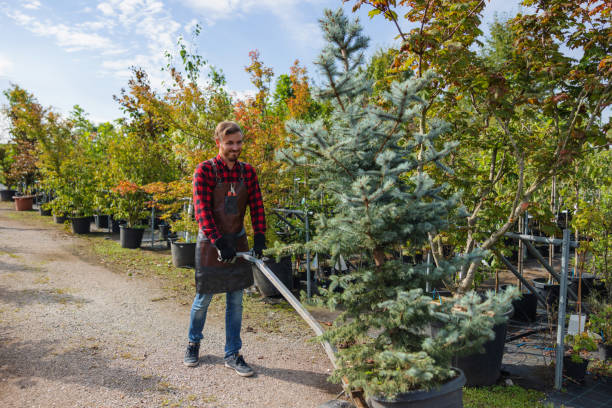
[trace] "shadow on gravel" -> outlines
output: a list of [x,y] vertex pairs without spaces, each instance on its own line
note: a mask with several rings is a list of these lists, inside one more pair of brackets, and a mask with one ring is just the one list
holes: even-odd
[[38,228],[32,228],[18,227],[20,228],[8,227],[0,226],[0,230],[4,230],[23,231],[47,231],[50,229]]
[[[339,392],[341,389],[339,385],[333,384],[326,380],[330,377],[325,374],[302,370],[275,368],[271,368],[256,364],[249,359],[247,359],[248,364],[253,368],[257,376],[263,376],[270,377],[284,381],[305,385],[322,390],[329,393]],[[224,365],[224,361],[221,357],[210,355],[205,355],[200,358],[201,365],[213,364],[216,365]],[[232,374],[229,368],[227,373]]]
[[90,300],[67,293],[60,289],[30,289],[14,290],[0,286],[0,301],[6,303],[11,303],[20,306],[30,305],[35,303],[44,304],[79,304],[90,303]]
[[117,367],[113,360],[98,354],[97,348],[85,344],[59,351],[47,341],[23,341],[25,342],[0,343],[0,378],[6,379],[19,378],[17,382],[22,388],[35,385],[38,378],[93,387],[103,387],[120,390],[125,393],[136,397],[147,391],[154,390],[164,378],[157,376],[143,376],[130,369]]
[[[0,273],[7,272],[35,272],[37,273],[42,272],[38,269],[34,268],[21,264],[14,264],[5,262],[0,260]],[[0,254],[2,252],[1,248],[0,250]]]

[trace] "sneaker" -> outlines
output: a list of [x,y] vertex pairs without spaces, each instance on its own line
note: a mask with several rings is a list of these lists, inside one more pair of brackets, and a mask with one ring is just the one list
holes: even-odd
[[198,365],[199,359],[199,351],[200,343],[193,343],[189,342],[185,354],[184,361],[184,365],[190,367],[194,367]]
[[225,358],[225,367],[231,368],[235,370],[237,374],[244,377],[248,377],[254,374],[253,370],[244,360],[241,354],[236,353]]

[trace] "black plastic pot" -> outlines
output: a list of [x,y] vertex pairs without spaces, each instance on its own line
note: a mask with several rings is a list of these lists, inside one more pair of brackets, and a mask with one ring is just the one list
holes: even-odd
[[0,190],[0,201],[12,201],[14,196],[16,192],[16,190],[8,189],[4,189],[6,190]]
[[171,246],[172,262],[175,267],[195,267],[195,257],[196,243],[187,243],[172,241]]
[[75,218],[71,218],[72,232],[76,234],[86,234],[90,232],[90,227],[91,223],[90,221],[90,217],[73,217]]
[[[537,310],[537,299],[536,295],[528,291],[522,293],[520,298],[517,299],[512,302],[512,305],[514,309],[514,312],[511,318],[518,321],[525,322],[533,322],[536,320]],[[500,288],[502,290],[506,290],[509,285],[501,285]]]
[[582,281],[581,286],[581,291],[583,299],[590,294],[592,290],[594,290],[596,275],[589,273],[583,273],[580,280],[578,275],[568,277],[568,282],[571,282],[572,288],[576,291],[576,295],[578,291],[578,285],[579,281]]
[[51,216],[51,210],[49,209],[46,210],[42,209],[43,208],[39,206],[38,211],[40,216]]
[[58,224],[64,224],[65,222],[68,218],[64,216],[54,215],[53,216],[53,221]]
[[[507,323],[494,325],[493,330],[495,334],[495,338],[483,344],[484,352],[453,358],[453,365],[464,372],[467,386],[486,386],[495,384],[500,376],[500,372],[503,356],[507,327]],[[514,311],[512,307],[503,315],[507,317],[511,316]]]
[[612,344],[608,344],[600,343],[598,345],[598,354],[597,352],[598,359],[605,361],[611,359],[612,359]]
[[[290,290],[292,289],[293,281],[291,257],[282,257],[278,263],[273,259],[265,260],[264,262],[268,268],[270,268],[279,280]],[[252,268],[253,272],[254,282],[261,295],[266,297],[275,296],[280,294],[276,288],[257,267],[253,266]]]
[[584,381],[584,379],[589,361],[584,359],[583,358],[581,363],[577,363],[571,360],[571,356],[564,356],[563,361],[563,370],[565,375],[575,380],[576,381],[580,382]]
[[144,232],[144,228],[129,228],[124,225],[120,225],[120,243],[122,248],[127,248],[132,249],[139,248],[142,242]]
[[97,214],[95,215],[94,216],[94,221],[96,228],[103,229],[108,229],[108,215]]
[[558,302],[560,288],[559,284],[547,284],[547,278],[536,278],[532,280],[535,290],[546,299],[547,304],[551,306]]
[[466,378],[460,369],[455,369],[459,374],[458,376],[437,388],[429,390],[419,390],[397,395],[395,399],[391,400],[387,400],[383,398],[371,397],[368,404],[373,408],[463,408],[462,393],[463,387],[466,382]]
[[120,232],[120,228],[121,226],[126,224],[127,222],[124,220],[118,220],[112,219],[112,233],[118,233]]

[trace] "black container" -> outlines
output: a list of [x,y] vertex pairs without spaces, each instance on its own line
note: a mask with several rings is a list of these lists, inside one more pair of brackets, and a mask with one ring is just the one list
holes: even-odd
[[583,273],[581,279],[580,279],[578,275],[568,277],[568,283],[571,282],[571,286],[578,295],[578,284],[581,280],[581,293],[583,299],[591,293],[594,289],[595,285],[596,275],[589,273]]
[[8,189],[4,189],[6,190],[0,190],[0,201],[12,201],[14,196],[16,192],[16,190]]
[[39,206],[38,211],[40,216],[51,216],[51,210],[49,209],[46,210],[42,209],[43,208]]
[[[528,291],[522,293],[520,297],[512,302],[512,305],[514,309],[514,312],[511,318],[518,321],[525,322],[533,322],[536,320],[537,310],[537,299],[536,295]],[[500,289],[505,291],[510,285],[501,285]]]
[[566,376],[571,378],[579,382],[585,381],[584,380],[587,368],[589,361],[583,358],[581,363],[577,363],[571,360],[571,356],[563,356],[563,371]]
[[[282,257],[278,263],[273,259],[265,260],[264,263],[287,288],[291,291],[293,284],[293,278],[291,257]],[[257,288],[262,295],[266,297],[275,296],[279,295],[280,293],[276,288],[257,267],[253,266],[252,268],[253,272],[254,282]]]
[[68,218],[64,216],[54,215],[53,216],[53,221],[58,224],[64,224],[67,219],[68,221]]
[[598,349],[597,353],[598,359],[605,361],[611,359],[612,359],[612,344],[607,344],[599,343],[598,345]]
[[[494,385],[497,381],[500,375],[500,371],[503,357],[507,327],[507,323],[494,325],[493,330],[495,334],[495,338],[483,344],[484,352],[460,357],[453,358],[453,365],[464,372],[467,386],[483,386]],[[512,306],[504,315],[507,317],[511,316],[513,312]]]
[[533,285],[536,290],[546,301],[548,305],[553,305],[558,302],[560,288],[559,284],[547,284],[547,278],[536,278],[532,280]]
[[439,387],[428,390],[419,390],[397,395],[395,399],[391,400],[387,400],[382,398],[372,397],[368,401],[371,408],[463,408],[462,393],[463,387],[466,382],[466,378],[460,369],[455,369],[459,374],[457,377],[444,384]]
[[186,243],[173,241],[171,245],[172,262],[175,267],[195,267],[195,257],[196,243]]
[[86,234],[90,232],[90,227],[91,223],[90,221],[90,217],[74,217],[76,218],[71,218],[72,232],[76,234]]
[[112,219],[112,233],[119,233],[120,231],[120,227],[127,224],[127,221],[123,220],[118,220]]
[[95,215],[94,216],[94,221],[96,228],[101,229],[108,229],[108,220],[109,216],[107,215],[97,214]]
[[120,225],[120,243],[122,248],[127,248],[132,249],[139,248],[142,242],[144,232],[144,228],[129,228],[124,225]]

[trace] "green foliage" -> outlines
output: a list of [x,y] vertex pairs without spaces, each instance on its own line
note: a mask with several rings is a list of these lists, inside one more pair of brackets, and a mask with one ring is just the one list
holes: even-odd
[[588,329],[592,332],[602,336],[604,343],[612,346],[612,304],[594,302],[595,308],[595,313],[589,315],[589,320],[587,324]]
[[179,239],[185,242],[196,242],[197,236],[198,236],[199,226],[191,214],[187,213],[183,211],[181,214],[179,219],[170,221],[170,226],[173,231],[179,233],[186,233],[184,238]]
[[547,396],[542,392],[524,388],[515,385],[507,387],[502,386],[480,387],[467,387],[463,389],[463,402],[465,408],[523,408],[527,407],[534,408],[543,408],[548,406],[541,403]]
[[[428,239],[428,235],[446,228],[452,220],[451,211],[457,206],[458,196],[442,197],[445,186],[436,185],[423,169],[430,164],[448,170],[442,161],[457,145],[449,142],[437,149],[434,142],[449,129],[442,121],[432,121],[427,132],[415,131],[414,124],[424,103],[422,94],[434,79],[433,73],[390,84],[390,91],[382,94],[384,109],[370,99],[372,84],[362,66],[368,41],[357,22],[352,22],[340,11],[326,11],[321,24],[327,43],[316,63],[327,83],[314,94],[333,108],[328,122],[288,121],[287,128],[294,138],[290,147],[279,152],[279,157],[295,167],[307,166],[310,170],[310,184],[317,187],[314,196],[326,193],[335,206],[333,214],[316,214],[317,232],[307,245],[276,246],[273,252],[278,254],[308,248],[313,252],[331,253],[334,262],[340,254],[362,256],[362,267],[343,276],[332,276],[330,286],[320,301],[333,308],[342,304],[343,313],[322,338],[345,346],[338,351],[338,368],[331,377],[336,381],[347,378],[351,386],[363,388],[367,394],[391,396],[406,391],[432,387],[455,375],[450,366],[451,358],[458,353],[473,351],[493,335],[492,326],[500,320],[514,292],[507,292],[498,296],[489,293],[484,301],[474,292],[439,303],[422,293],[426,283],[452,276],[461,266],[481,258],[483,253],[476,251],[440,263],[427,274],[427,265],[407,265],[394,257],[394,251],[403,247],[406,253],[420,250]],[[428,336],[425,331],[432,325],[439,329],[435,337]]]
[[565,340],[566,344],[569,348],[568,352],[571,357],[572,361],[576,363],[583,363],[583,356],[585,356],[587,352],[592,352],[597,350],[597,345],[594,339],[587,331],[581,333],[573,335],[566,335]]

